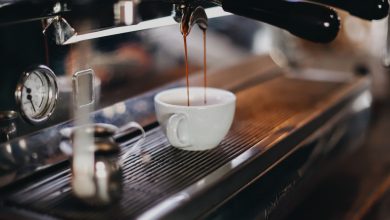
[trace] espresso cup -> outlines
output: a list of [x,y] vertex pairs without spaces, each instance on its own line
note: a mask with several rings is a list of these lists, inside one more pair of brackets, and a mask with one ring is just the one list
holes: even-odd
[[211,149],[217,146],[221,142],[228,132],[231,126],[234,116],[236,98],[234,94],[228,91],[214,88],[207,88],[206,92],[207,96],[207,104],[204,103],[204,87],[189,87],[190,106],[187,105],[187,88],[177,88],[164,91],[157,94],[154,98],[155,107],[157,119],[171,144],[175,147],[185,150],[197,151]]

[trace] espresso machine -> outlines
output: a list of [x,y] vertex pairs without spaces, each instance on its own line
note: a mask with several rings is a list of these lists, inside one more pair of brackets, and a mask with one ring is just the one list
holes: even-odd
[[[289,60],[280,48],[269,52],[258,52],[273,45],[272,41],[286,35],[312,45],[328,44],[338,37],[341,21],[337,9],[367,21],[384,19],[388,14],[389,6],[387,0],[363,1],[312,0],[308,1],[267,0],[168,0],[164,1],[138,0],[0,0],[0,70],[3,78],[0,82],[0,219],[277,219],[285,219],[315,183],[318,169],[338,157],[359,147],[368,128],[371,105],[374,98],[371,92],[372,78],[370,71],[359,61],[357,68],[350,70],[311,68]],[[231,130],[219,146],[209,151],[187,151],[176,149],[170,145],[156,119],[153,98],[160,91],[185,85],[182,39],[183,30],[189,31],[190,73],[190,86],[203,86],[203,79],[199,30],[208,30],[208,86],[226,89],[235,93],[237,98],[235,118]],[[78,186],[73,179],[82,168],[73,166],[75,159],[66,149],[72,142],[72,132],[79,131],[92,135],[91,145],[96,150],[92,156],[93,167],[92,194],[86,199],[75,190]],[[91,127],[78,126],[80,121],[100,125]],[[141,127],[131,126],[133,122],[137,122]]]

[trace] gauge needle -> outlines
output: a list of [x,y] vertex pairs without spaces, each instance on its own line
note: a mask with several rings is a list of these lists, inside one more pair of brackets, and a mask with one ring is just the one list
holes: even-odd
[[31,95],[27,95],[27,98],[30,102],[33,108],[34,112],[36,112],[36,110],[34,105],[32,101],[32,96]]
[[27,98],[30,102],[33,108],[34,112],[36,112],[35,106],[34,105],[32,101],[32,97],[31,94],[32,90],[29,88],[25,86],[26,89],[28,94],[27,97]]

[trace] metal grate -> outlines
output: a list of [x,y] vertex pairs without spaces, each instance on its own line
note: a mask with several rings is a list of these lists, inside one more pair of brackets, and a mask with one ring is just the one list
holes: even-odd
[[[180,191],[209,174],[236,157],[268,135],[271,130],[287,120],[303,111],[313,111],[318,107],[322,100],[326,100],[344,84],[336,83],[312,82],[282,78],[277,78],[266,83],[242,91],[237,94],[237,110],[235,120],[231,130],[220,146],[212,150],[200,152],[183,151],[171,147],[167,141],[160,127],[154,128],[147,132],[147,139],[143,147],[151,159],[148,163],[143,162],[138,156],[130,156],[123,166],[124,182],[123,197],[119,203],[109,207],[97,209],[85,206],[72,197],[69,183],[70,179],[70,170],[61,171],[10,196],[5,203],[9,205],[20,207],[61,218],[74,219],[106,219],[111,218],[122,219],[135,217],[174,193]],[[134,140],[130,140],[122,144],[124,148],[130,147]]]

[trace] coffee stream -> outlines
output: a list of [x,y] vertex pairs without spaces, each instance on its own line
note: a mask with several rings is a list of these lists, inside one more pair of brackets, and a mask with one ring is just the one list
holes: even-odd
[[[188,60],[187,41],[188,29],[184,29],[183,36],[184,46],[185,58],[186,78],[187,98],[187,106],[190,106],[189,85],[189,73]],[[207,68],[206,49],[206,31],[207,30],[203,29],[203,43],[204,55],[203,59],[204,65],[204,99],[203,103],[206,104],[207,104],[206,90],[207,86]]]
[[185,55],[185,60],[186,76],[186,80],[187,96],[187,106],[190,106],[189,91],[189,73],[188,62],[187,45],[187,40],[186,42],[187,37],[187,33],[184,33],[183,36],[184,45]]
[[206,106],[207,102],[206,90],[207,86],[207,67],[206,50],[206,29],[203,29],[203,41],[204,57],[203,61],[204,67],[204,103]]

